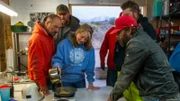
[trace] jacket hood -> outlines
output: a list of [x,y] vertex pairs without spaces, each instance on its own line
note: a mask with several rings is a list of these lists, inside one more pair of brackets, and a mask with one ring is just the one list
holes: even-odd
[[39,22],[36,22],[35,26],[34,24],[33,34],[40,34],[44,36],[48,36],[48,35],[44,28],[40,25],[42,23],[38,21]]

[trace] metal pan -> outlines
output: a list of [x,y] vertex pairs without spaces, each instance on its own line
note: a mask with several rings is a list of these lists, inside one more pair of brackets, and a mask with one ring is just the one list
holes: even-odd
[[[76,91],[77,91],[77,89],[73,87],[58,87],[60,88],[56,88],[54,94],[55,97],[73,97],[74,96]],[[67,94],[60,94],[60,91],[64,91],[69,93]]]

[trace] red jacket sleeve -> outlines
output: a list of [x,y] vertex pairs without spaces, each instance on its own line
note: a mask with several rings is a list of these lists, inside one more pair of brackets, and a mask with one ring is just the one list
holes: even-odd
[[31,40],[29,43],[28,52],[28,70],[30,78],[35,81],[39,83],[41,87],[42,86],[46,86],[46,77],[44,73],[43,74],[43,69],[45,60],[44,55],[43,46],[40,40],[36,40],[36,41]]
[[109,48],[109,46],[108,45],[110,44],[108,44],[110,35],[111,33],[114,29],[114,27],[113,27],[109,29],[106,33],[102,44],[100,50],[100,59],[101,63],[104,63],[105,62],[105,58],[107,54],[107,52]]

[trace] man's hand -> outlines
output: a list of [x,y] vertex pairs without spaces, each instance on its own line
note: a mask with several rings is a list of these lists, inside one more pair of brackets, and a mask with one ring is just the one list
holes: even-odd
[[40,90],[45,96],[49,95],[49,91],[47,87],[48,86],[43,86],[41,87],[40,85]]
[[110,99],[109,97],[107,101],[112,101],[111,97]]
[[89,84],[88,88],[86,89],[89,90],[99,90],[100,88],[101,87],[96,87],[92,84]]
[[101,63],[101,69],[104,70],[105,70],[105,63]]

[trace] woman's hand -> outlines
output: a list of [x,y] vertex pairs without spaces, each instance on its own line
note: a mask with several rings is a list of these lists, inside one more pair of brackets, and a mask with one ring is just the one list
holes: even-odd
[[87,90],[99,90],[100,88],[101,87],[96,87],[92,84],[89,84]]

